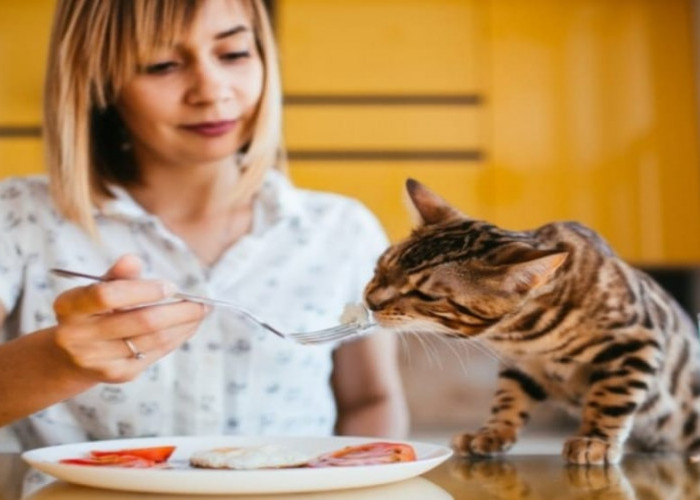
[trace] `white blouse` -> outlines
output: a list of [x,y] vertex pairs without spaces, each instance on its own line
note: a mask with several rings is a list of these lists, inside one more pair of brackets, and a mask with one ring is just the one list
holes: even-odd
[[[255,202],[252,232],[235,243],[211,268],[203,267],[187,244],[134,201],[124,189],[114,188],[115,198],[95,213],[101,240],[97,242],[59,215],[49,198],[47,180],[42,176],[10,179],[0,183],[0,298],[9,315],[0,335],[1,342],[56,324],[51,303],[60,292],[83,283],[50,275],[49,268],[60,267],[101,275],[120,255],[134,253],[144,261],[144,277],[167,279],[177,284],[183,292],[236,301],[280,329],[306,331],[336,325],[346,303],[359,301],[377,258],[388,242],[377,219],[358,202],[338,195],[297,189],[282,174],[271,170]],[[220,307],[212,310],[191,339],[128,384],[100,384],[79,395],[38,412],[12,426],[23,448],[119,437],[220,434],[259,435],[324,435],[332,433],[336,413],[330,382],[333,346],[301,346],[280,338]]]

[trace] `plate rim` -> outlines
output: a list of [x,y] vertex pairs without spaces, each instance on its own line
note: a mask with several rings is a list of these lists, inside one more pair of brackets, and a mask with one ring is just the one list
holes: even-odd
[[[61,444],[24,451],[21,456],[29,465],[58,479],[74,484],[99,488],[144,493],[227,494],[257,494],[296,493],[333,490],[380,485],[416,477],[436,467],[453,455],[453,451],[443,445],[411,440],[361,436],[260,436],[238,435],[206,435],[202,436],[168,436],[114,439]],[[366,442],[393,442],[412,445],[418,454],[416,461],[391,464],[348,467],[242,470],[190,469],[141,469],[94,467],[58,463],[57,459],[92,449],[115,449],[128,447],[172,444],[176,446],[192,445],[207,441],[222,441],[222,446],[237,442],[252,443],[248,445],[308,442],[325,443],[329,450]],[[154,474],[161,474],[169,480],[164,487],[159,481],[143,482],[149,478]],[[260,481],[273,475],[277,481]],[[216,476],[217,482],[206,481]]]

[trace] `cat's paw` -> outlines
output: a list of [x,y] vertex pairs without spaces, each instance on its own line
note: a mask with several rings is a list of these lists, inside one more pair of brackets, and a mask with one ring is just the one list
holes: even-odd
[[619,444],[602,440],[603,439],[588,437],[574,437],[567,440],[564,446],[563,455],[567,462],[572,464],[591,465],[599,465],[614,464],[619,462],[622,456],[622,448]]
[[472,456],[491,456],[509,450],[516,441],[516,434],[510,429],[503,429],[499,430],[489,429],[483,429],[475,434],[462,434],[454,436],[452,439],[451,445],[456,454],[463,457]]

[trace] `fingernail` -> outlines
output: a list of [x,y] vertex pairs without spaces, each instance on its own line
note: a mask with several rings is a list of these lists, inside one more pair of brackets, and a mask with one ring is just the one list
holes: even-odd
[[174,283],[167,281],[165,281],[161,283],[162,290],[165,297],[174,295],[177,291],[177,287]]

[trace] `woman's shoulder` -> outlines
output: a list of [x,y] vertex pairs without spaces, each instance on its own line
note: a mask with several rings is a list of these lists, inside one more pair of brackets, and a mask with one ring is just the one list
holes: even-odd
[[369,221],[376,221],[376,217],[372,211],[360,200],[347,195],[326,191],[303,189],[298,189],[299,195],[302,199],[302,203],[308,212],[317,216],[336,217],[341,217],[346,221],[359,221],[365,223]]
[[0,181],[0,203],[6,205],[10,204],[16,206],[29,203],[36,208],[38,204],[47,204],[49,199],[49,187],[47,178],[43,175],[35,175],[31,176],[23,176],[9,177]]
[[343,212],[349,214],[366,215],[372,212],[358,199],[351,196],[329,191],[320,190],[297,187],[295,189],[303,207],[315,213]]

